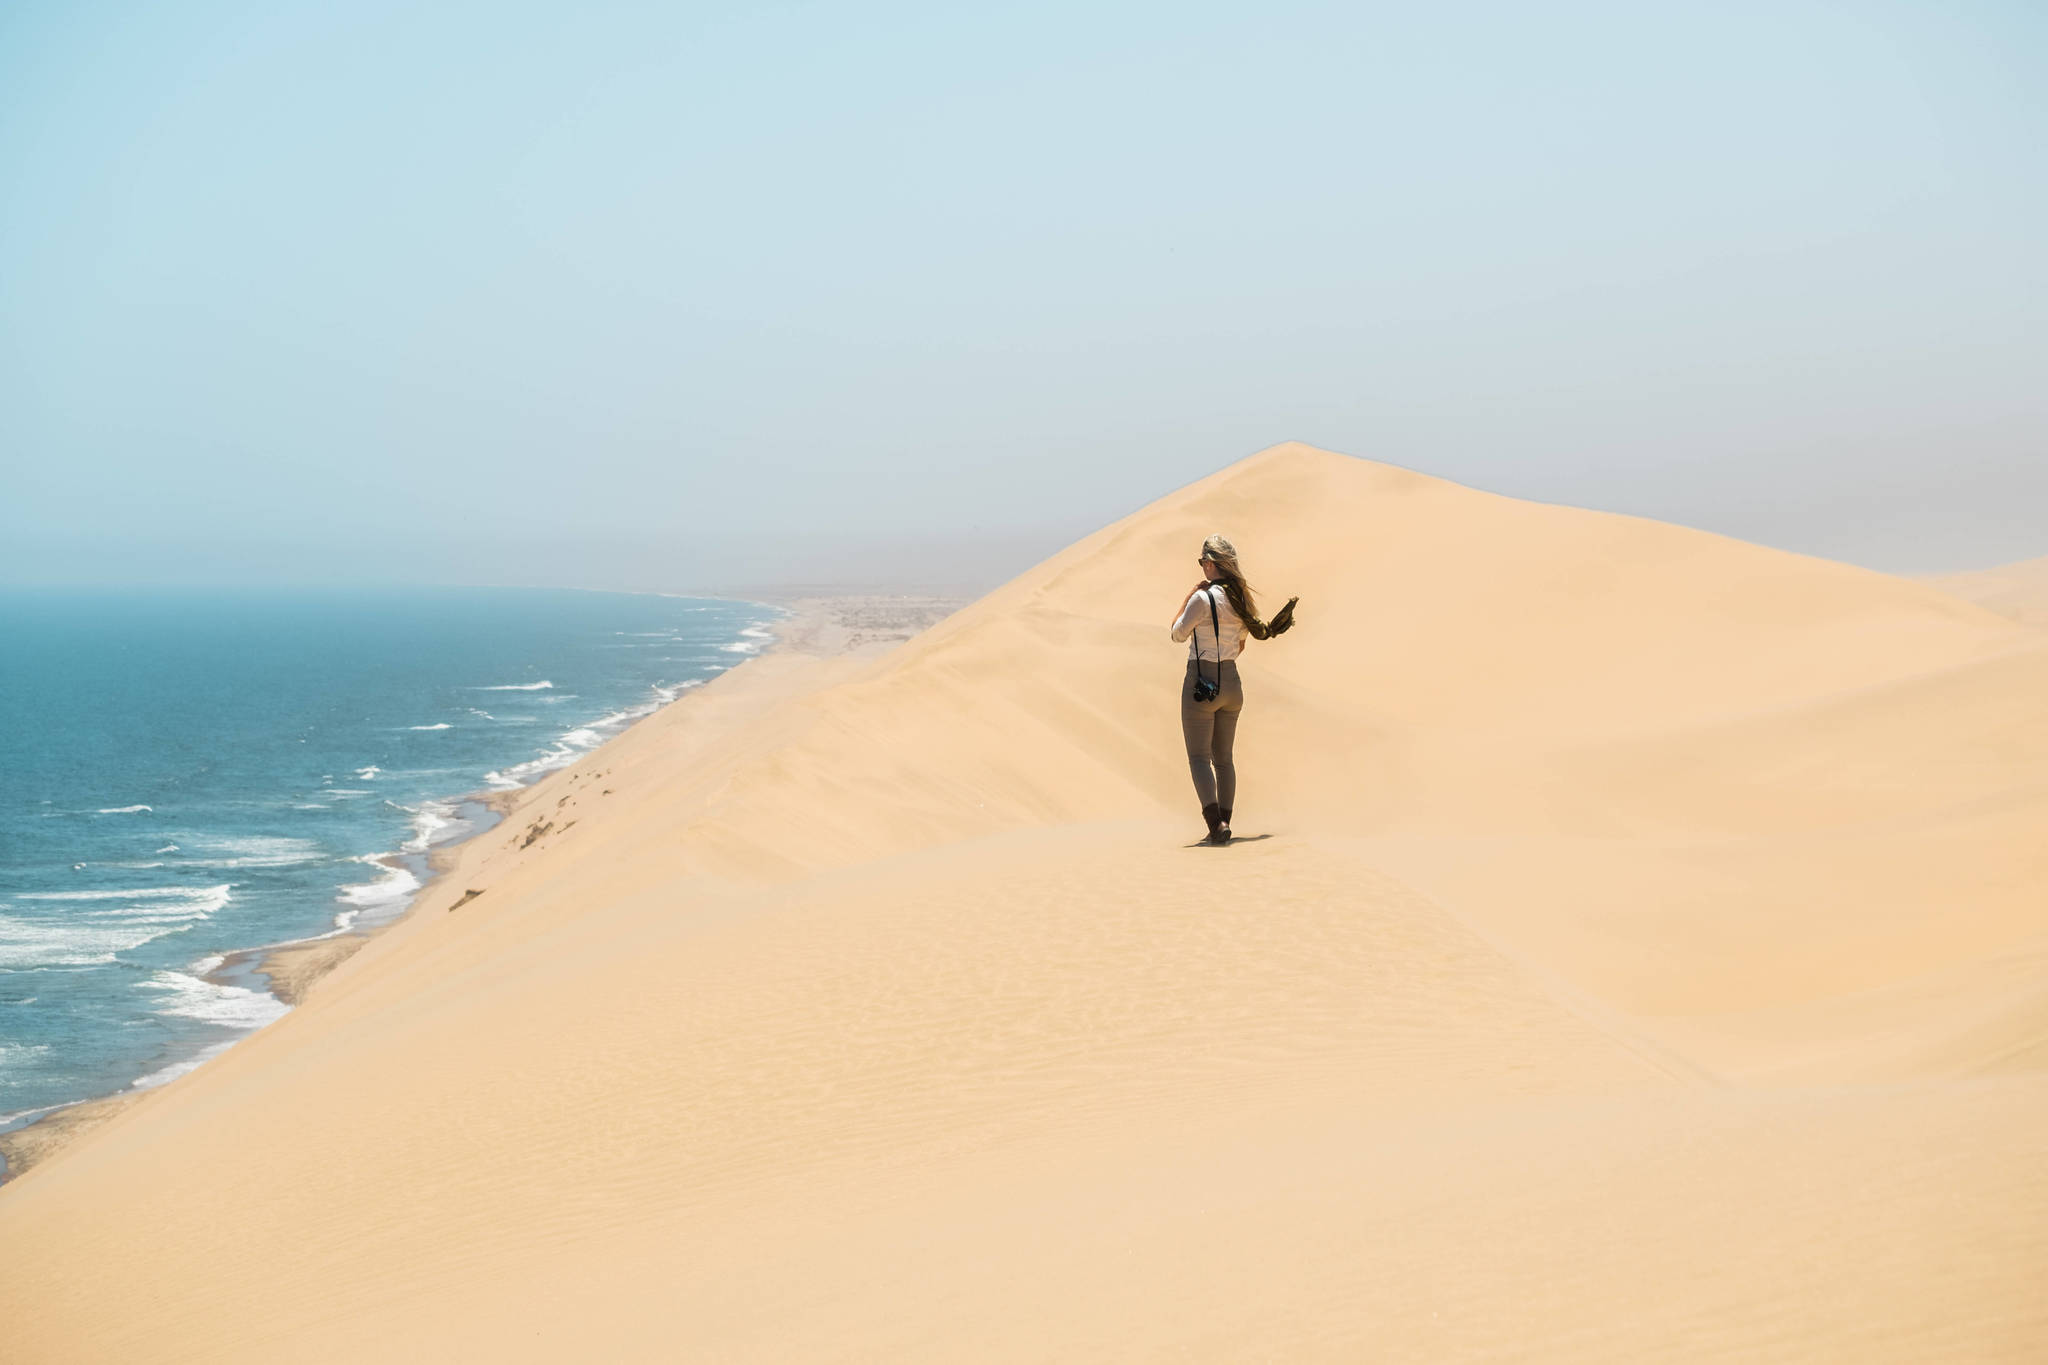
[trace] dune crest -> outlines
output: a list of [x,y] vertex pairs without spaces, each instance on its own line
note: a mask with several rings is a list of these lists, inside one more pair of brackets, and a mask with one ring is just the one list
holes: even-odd
[[[1507,499],[1386,465],[1287,443],[1170,493],[878,658],[769,653],[537,785],[401,922],[314,986],[301,1008],[0,1191],[0,1311],[20,1360],[707,1359],[2029,1359],[2047,1349],[2048,895],[2048,636],[1933,587],[1644,520]],[[1300,595],[1299,630],[1248,655],[1236,847],[1201,849],[1173,711],[1181,651],[1164,634],[1209,531],[1229,533],[1269,603]]]
[[2048,627],[2048,555],[1988,570],[1933,576],[1926,580],[1930,585],[2028,625]]

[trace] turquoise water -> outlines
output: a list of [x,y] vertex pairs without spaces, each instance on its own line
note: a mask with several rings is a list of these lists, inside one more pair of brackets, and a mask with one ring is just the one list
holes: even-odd
[[489,813],[462,794],[525,785],[764,646],[776,609],[747,602],[533,589],[435,589],[334,592],[0,592],[0,1126],[26,1121],[47,1107],[171,1078],[286,1010],[255,975],[222,973],[220,957],[234,950],[376,924],[402,913],[426,874],[426,851],[488,823]]

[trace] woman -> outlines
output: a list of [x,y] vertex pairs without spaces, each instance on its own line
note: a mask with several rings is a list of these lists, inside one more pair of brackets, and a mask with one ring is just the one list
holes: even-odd
[[1241,572],[1234,546],[1221,535],[1210,535],[1204,543],[1200,561],[1205,578],[1191,592],[1169,632],[1174,641],[1190,640],[1189,660],[1181,695],[1181,720],[1192,777],[1208,828],[1207,843],[1227,844],[1236,784],[1232,744],[1244,697],[1235,661],[1247,636],[1264,640],[1290,629],[1297,598],[1291,598],[1270,624],[1258,618],[1253,592]]

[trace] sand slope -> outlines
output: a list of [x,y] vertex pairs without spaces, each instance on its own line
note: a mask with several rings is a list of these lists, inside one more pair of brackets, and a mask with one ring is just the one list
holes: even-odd
[[2048,555],[1986,571],[1935,576],[1927,580],[1931,585],[2019,621],[2038,626],[2048,626]]
[[[2041,1359],[2048,1340],[2048,637],[1933,588],[1658,524],[1502,498],[1293,444],[1265,452],[1114,524],[879,659],[770,654],[538,786],[413,913],[315,986],[301,1008],[0,1191],[0,1311],[8,1360],[564,1360]],[[1203,533],[1227,530],[1272,598],[1302,594],[1302,629],[1248,657],[1237,846],[1201,849],[1173,711],[1180,650],[1164,639]]]

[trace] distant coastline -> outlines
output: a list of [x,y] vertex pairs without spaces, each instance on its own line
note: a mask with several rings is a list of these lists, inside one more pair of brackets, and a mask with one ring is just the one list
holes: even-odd
[[[383,895],[355,898],[356,909],[343,911],[332,930],[231,949],[210,956],[211,965],[193,974],[210,985],[269,995],[280,1006],[276,1015],[231,1037],[151,1070],[113,1091],[17,1112],[0,1121],[0,1187],[13,1180],[150,1093],[235,1046],[298,1004],[313,984],[356,953],[375,936],[409,916],[429,887],[449,870],[459,847],[496,827],[530,786],[590,755],[651,716],[688,696],[704,680],[686,680],[658,691],[656,699],[613,712],[572,733],[601,739],[579,746],[557,741],[539,757],[492,769],[473,790],[421,802],[414,837],[399,848],[362,859],[384,875],[360,890],[390,889]],[[742,655],[732,670],[776,646],[778,629],[795,616],[792,607],[758,599],[661,593],[620,595],[677,597],[755,607],[778,613],[771,622],[746,625],[721,650]]]

